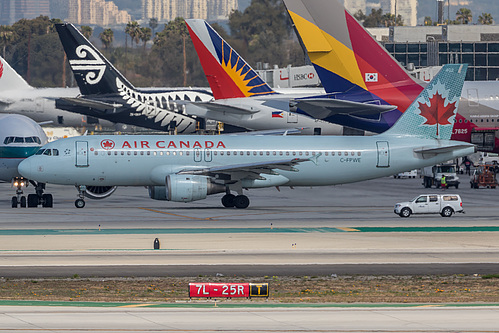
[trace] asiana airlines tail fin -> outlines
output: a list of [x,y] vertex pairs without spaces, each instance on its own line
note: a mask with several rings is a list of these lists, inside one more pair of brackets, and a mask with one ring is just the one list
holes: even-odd
[[338,0],[284,0],[288,12],[327,93],[347,93],[355,95],[359,98],[378,100],[383,104],[397,105],[400,112],[404,112],[423,89],[423,84],[412,77],[399,64],[356,20]]
[[192,40],[213,93],[215,99],[222,99],[257,96],[277,93],[265,82],[258,75],[238,53],[204,20],[196,19],[187,19],[186,23]]

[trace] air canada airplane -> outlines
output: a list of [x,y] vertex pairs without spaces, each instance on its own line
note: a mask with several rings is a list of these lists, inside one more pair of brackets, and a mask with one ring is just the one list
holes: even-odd
[[[29,85],[4,59],[0,57],[0,113],[20,114],[28,117],[39,123],[51,122],[51,126],[80,127],[84,127],[90,125],[97,124],[99,120],[88,118],[83,115],[57,109],[55,103],[55,99],[61,97],[75,97],[79,93],[78,89],[72,88],[35,88]],[[112,124],[107,122],[102,125],[109,126]]]
[[204,20],[196,19],[187,19],[186,24],[214,97],[215,101],[192,103],[187,106],[187,112],[192,113],[194,108],[199,107],[206,111],[202,115],[208,118],[253,130],[267,130],[279,128],[302,128],[301,133],[306,134],[339,135],[343,134],[343,126],[336,125],[295,111],[297,104],[303,107],[315,107],[311,103],[318,99],[339,114],[353,114],[358,115],[375,113],[376,114],[396,107],[388,105],[366,104],[346,101],[326,99],[321,95],[314,95],[317,91],[304,93],[295,88],[289,89],[283,94],[278,93],[262,80],[246,61]]
[[[302,41],[326,91],[330,98],[383,105],[394,105],[398,108],[369,116],[338,114],[321,101],[311,102],[315,108],[297,105],[300,110],[312,116],[332,122],[377,133],[381,133],[391,127],[419,93],[423,90],[425,83],[413,78],[364,28],[344,7],[338,0],[323,1],[309,0],[283,0],[296,30]],[[470,142],[477,145],[479,150],[499,152],[499,96],[499,81],[468,81],[464,83],[463,94],[456,118],[452,139]]]
[[[0,114],[0,181],[5,182],[11,182],[16,189],[16,196],[12,197],[12,207],[14,208],[19,206],[26,207],[26,198],[23,194],[23,188],[28,185],[28,180],[22,178],[18,172],[18,166],[21,161],[37,152],[41,147],[47,143],[47,138],[42,128],[30,118],[21,115],[13,114]],[[33,182],[36,191],[38,184],[34,183]]]
[[19,171],[24,177],[44,183],[76,185],[80,196],[75,202],[76,207],[84,207],[85,184],[95,186],[148,186],[151,199],[188,202],[204,199],[210,194],[223,193],[222,204],[226,207],[247,208],[250,200],[243,193],[243,189],[277,186],[320,186],[354,182],[391,175],[404,171],[431,165],[474,153],[476,147],[468,143],[449,140],[453,129],[454,120],[465,76],[467,65],[446,65],[413,102],[392,128],[382,134],[371,136],[259,136],[226,135],[222,136],[156,136],[152,135],[114,136],[101,135],[64,139],[49,143],[19,165]]
[[212,94],[206,90],[181,88],[140,90],[134,87],[78,30],[73,24],[56,24],[56,28],[82,96],[61,98],[56,101],[56,106],[61,109],[115,122],[143,127],[156,130],[169,131],[176,129],[181,134],[192,133],[196,131],[197,123],[196,117],[187,115],[179,101],[208,101],[213,98]]

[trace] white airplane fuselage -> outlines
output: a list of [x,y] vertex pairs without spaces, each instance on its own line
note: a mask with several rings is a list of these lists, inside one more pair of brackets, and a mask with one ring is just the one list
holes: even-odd
[[401,172],[434,164],[473,153],[474,145],[467,145],[463,148],[445,153],[424,156],[415,153],[415,147],[423,148],[445,146],[453,143],[446,140],[439,141],[407,136],[376,135],[371,137],[271,136],[250,136],[225,135],[221,136],[93,136],[63,139],[48,144],[42,149],[57,149],[58,155],[36,155],[25,161],[18,167],[22,175],[40,182],[71,185],[118,186],[164,186],[166,177],[183,171],[243,164],[279,161],[293,159],[310,159],[298,164],[295,171],[280,170],[274,174],[264,175],[263,179],[242,179],[242,188],[253,188],[273,186],[316,186],[342,184],[391,175]]
[[[87,116],[57,109],[55,105],[55,99],[62,97],[76,97],[79,93],[78,88],[31,88],[0,91],[0,113],[20,114],[28,117],[37,122],[47,122],[52,121],[51,126],[83,127],[88,126]],[[110,122],[100,120],[99,123],[104,126],[111,126],[114,125]]]

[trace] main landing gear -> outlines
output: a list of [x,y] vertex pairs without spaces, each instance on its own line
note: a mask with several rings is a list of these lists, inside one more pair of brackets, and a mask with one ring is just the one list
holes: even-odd
[[229,208],[235,207],[240,209],[244,209],[248,207],[250,202],[248,197],[244,195],[238,195],[236,196],[230,193],[230,190],[227,190],[225,195],[223,196],[221,200],[224,207]]
[[[11,202],[12,208],[16,208],[19,206],[23,208],[27,207],[32,208],[36,207],[40,205],[48,208],[53,207],[53,196],[50,194],[43,193],[45,189],[45,183],[38,183],[30,180],[29,182],[22,177],[18,177],[14,179],[13,184],[16,188],[16,196],[13,196]],[[23,187],[29,185],[27,184],[31,184],[34,186],[36,194],[29,194],[26,198],[23,194]]]
[[85,203],[84,199],[86,190],[86,186],[84,185],[78,185],[80,186],[76,186],[76,187],[78,191],[78,198],[79,199],[75,200],[75,207],[78,208],[83,208],[85,207]]

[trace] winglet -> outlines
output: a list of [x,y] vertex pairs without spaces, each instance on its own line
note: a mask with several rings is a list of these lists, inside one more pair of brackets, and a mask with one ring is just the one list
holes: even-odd
[[435,139],[450,140],[460,99],[468,65],[466,64],[446,64],[409,107],[406,111],[390,129],[384,134],[393,135],[411,135],[418,136],[430,139]]
[[87,40],[73,24],[67,23],[55,25],[76,80],[82,95],[105,94],[115,94],[119,93],[118,86],[126,86],[131,89],[134,89],[133,85],[100,53],[96,47]]
[[186,22],[190,35],[213,93],[215,99],[221,99],[256,96],[260,95],[275,94],[276,92],[256,74],[256,73],[239,55],[206,21],[198,19],[187,19]]
[[5,91],[21,89],[28,89],[32,88],[5,60],[1,56],[0,58],[0,91]]

